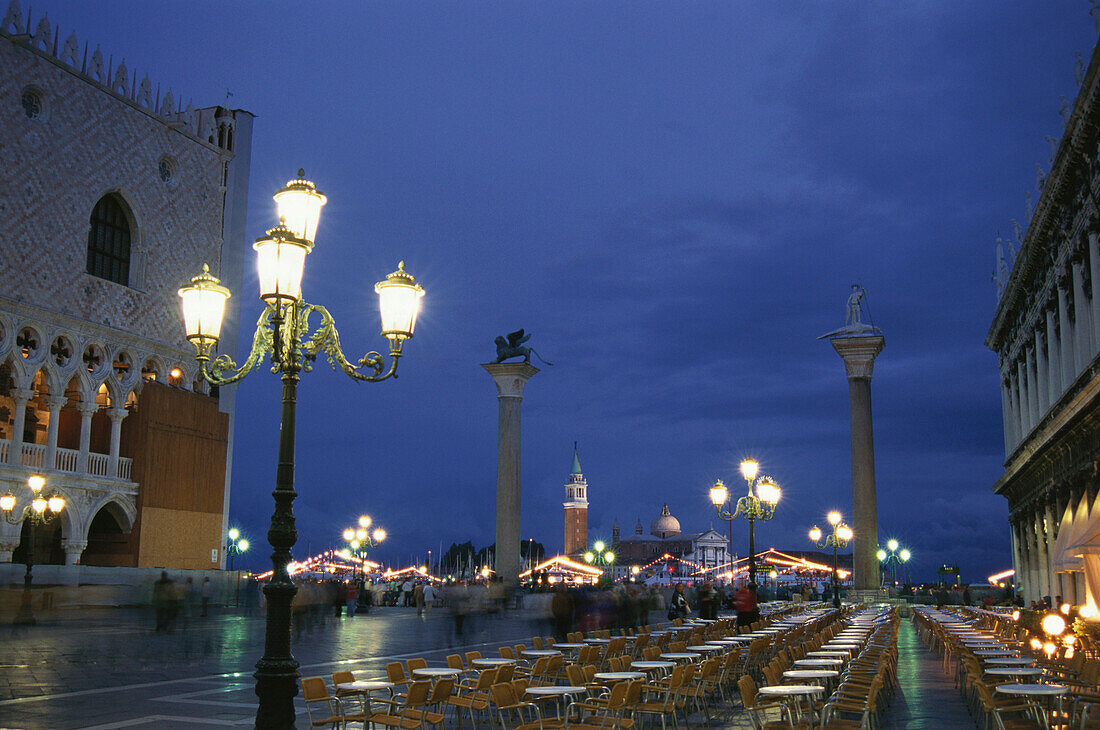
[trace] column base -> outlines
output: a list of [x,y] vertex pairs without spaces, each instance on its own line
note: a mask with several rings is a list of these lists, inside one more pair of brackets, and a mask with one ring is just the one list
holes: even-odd
[[850,603],[860,603],[871,604],[888,602],[888,594],[886,589],[852,589],[848,590],[845,596],[845,602]]

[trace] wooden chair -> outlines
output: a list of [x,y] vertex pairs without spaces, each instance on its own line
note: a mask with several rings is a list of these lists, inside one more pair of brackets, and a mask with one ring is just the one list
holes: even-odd
[[502,728],[509,728],[509,717],[515,718],[511,730],[543,730],[547,728],[564,728],[564,721],[557,718],[544,719],[537,704],[530,702],[521,701],[515,694],[515,689],[511,683],[496,683],[491,688],[492,704],[497,714],[498,720]]
[[469,685],[459,685],[457,693],[453,694],[447,699],[447,703],[455,708],[456,719],[461,720],[459,714],[461,710],[466,710],[470,717],[471,725],[478,727],[475,715],[483,712],[490,707],[490,692],[492,685],[496,683],[497,675],[497,669],[487,669],[478,676],[476,682]]
[[402,730],[413,730],[428,724],[433,725],[442,723],[442,713],[428,713],[427,705],[431,690],[431,681],[418,681],[410,684],[407,693],[400,702],[395,700],[375,700],[384,707],[388,705],[388,711],[371,712],[366,722],[375,725],[382,725],[388,727],[396,727]]

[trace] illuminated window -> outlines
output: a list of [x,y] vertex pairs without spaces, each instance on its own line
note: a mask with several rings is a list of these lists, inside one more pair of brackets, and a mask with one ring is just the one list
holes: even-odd
[[131,228],[124,204],[116,194],[108,194],[99,200],[92,212],[88,237],[87,272],[91,275],[125,285],[129,284],[129,271],[131,248]]

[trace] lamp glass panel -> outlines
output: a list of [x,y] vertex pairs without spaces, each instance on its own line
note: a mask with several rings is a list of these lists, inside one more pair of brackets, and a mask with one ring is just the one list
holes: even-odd
[[39,497],[32,500],[31,504],[33,511],[39,514],[43,513],[47,506],[47,499]]
[[283,220],[285,226],[294,233],[295,237],[314,242],[322,207],[326,201],[325,196],[314,191],[306,189],[287,189],[279,192],[274,195],[279,217]]
[[377,542],[381,542],[385,539],[386,535],[385,530],[381,529],[376,529],[373,534],[373,539]]
[[816,526],[810,530],[809,535],[810,539],[815,542],[820,541],[822,536],[822,531]]
[[59,496],[52,496],[47,501],[47,505],[50,511],[55,512],[60,512],[64,507],[65,502],[63,498]]
[[12,495],[8,494],[6,495],[0,496],[0,510],[7,512],[11,511],[14,507],[17,499]]
[[236,528],[231,528],[228,532],[228,536],[230,540],[236,540],[239,536],[239,530]]
[[31,490],[36,493],[42,489],[45,485],[45,478],[40,475],[33,475],[28,478],[28,485]]
[[728,499],[728,490],[723,483],[719,481],[710,490],[710,497],[714,506],[722,506]]
[[774,483],[763,479],[757,486],[757,496],[763,502],[772,505],[777,504],[780,498],[780,492],[779,487]]
[[350,541],[355,539],[355,531],[349,528],[343,532],[343,536],[346,541]]
[[412,336],[424,291],[415,287],[391,282],[382,282],[375,288],[379,295],[382,331],[390,339],[399,338],[403,339]]
[[758,472],[759,466],[758,462],[752,458],[741,461],[740,468],[742,475],[745,479],[750,481],[756,478]]
[[254,245],[257,255],[257,269],[259,277],[260,297],[270,304],[279,299],[297,300],[301,294],[301,283],[307,250],[304,246],[272,238],[257,241]]
[[219,339],[224,315],[225,306],[228,295],[222,291],[197,286],[182,288],[179,292],[184,318],[186,337],[214,340]]
[[853,532],[851,528],[845,525],[842,525],[837,528],[837,535],[841,540],[846,541],[851,540],[853,536]]
[[907,549],[902,549],[899,554],[900,559],[904,562],[907,562],[911,557],[911,552]]
[[358,523],[362,528],[368,528],[371,524],[371,519],[368,515],[364,515],[359,518]]

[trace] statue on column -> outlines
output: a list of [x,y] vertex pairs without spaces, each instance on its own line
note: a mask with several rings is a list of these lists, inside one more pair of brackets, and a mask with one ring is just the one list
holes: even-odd
[[525,334],[525,330],[522,328],[505,336],[497,336],[494,341],[496,346],[497,356],[493,363],[498,364],[509,358],[522,357],[524,363],[529,363],[531,354],[535,354],[538,359],[548,366],[553,364],[546,361],[532,348],[523,344],[530,339],[531,334]]
[[845,326],[825,334],[817,339],[826,339],[837,337],[869,335],[880,335],[881,331],[872,325],[862,321],[862,317],[864,306],[863,302],[867,292],[859,283],[853,283],[851,287],[851,291],[846,303],[846,319]]

